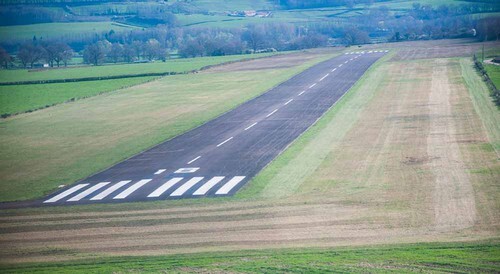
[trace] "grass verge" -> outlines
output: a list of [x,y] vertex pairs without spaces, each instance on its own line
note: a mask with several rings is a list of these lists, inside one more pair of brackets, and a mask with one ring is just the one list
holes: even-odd
[[207,273],[225,273],[229,272],[240,273],[308,273],[343,272],[362,272],[377,273],[396,272],[400,273],[407,272],[500,272],[500,245],[497,239],[489,242],[404,244],[372,247],[341,248],[329,249],[286,249],[255,251],[243,251],[216,253],[207,253],[167,256],[103,258],[53,263],[36,263],[13,265],[0,265],[0,270],[4,273],[61,273],[65,272],[78,273],[111,273],[132,272],[137,273],[152,272],[182,273],[186,272]]
[[139,77],[135,78],[128,78],[120,79],[82,82],[49,84],[31,85],[0,86],[0,115],[8,114],[12,115],[48,107],[65,102],[85,98],[103,93],[128,87],[146,82],[155,79],[155,77]]
[[491,144],[499,157],[500,157],[500,112],[498,107],[494,105],[490,96],[490,91],[475,70],[472,61],[468,59],[461,59],[460,63],[462,70],[462,76],[468,88],[475,110],[479,115],[487,132]]

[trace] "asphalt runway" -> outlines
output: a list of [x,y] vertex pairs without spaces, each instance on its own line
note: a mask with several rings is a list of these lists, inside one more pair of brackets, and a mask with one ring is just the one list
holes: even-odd
[[6,208],[13,207],[127,202],[206,197],[220,197],[233,195],[286,148],[301,134],[317,121],[325,112],[337,102],[374,62],[385,55],[387,51],[367,51],[365,52],[350,52],[321,63],[308,69],[258,97],[247,102],[209,122],[186,133],[164,142],[101,172],[55,192],[40,200],[15,203],[3,203],[0,207]]

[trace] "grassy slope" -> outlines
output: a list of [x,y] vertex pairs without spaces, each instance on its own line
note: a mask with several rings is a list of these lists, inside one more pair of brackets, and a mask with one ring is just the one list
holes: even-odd
[[494,83],[497,88],[499,88],[500,86],[500,66],[498,65],[484,64],[484,66],[490,78]]
[[19,265],[8,265],[0,266],[1,271],[11,273],[51,273],[60,272],[83,273],[118,273],[127,272],[142,273],[147,272],[162,273],[166,272],[171,273],[189,272],[204,273],[243,273],[311,273],[340,272],[355,272],[384,273],[393,271],[398,273],[407,272],[500,272],[500,246],[496,240],[492,242],[464,243],[435,243],[351,248],[286,250],[288,249],[260,251],[241,251],[226,253],[206,253],[186,255],[142,257],[124,257],[56,263],[39,263]]
[[80,99],[119,89],[139,84],[154,79],[154,77],[139,77],[135,78],[129,78],[110,80],[50,84],[30,85],[0,86],[0,114],[8,113],[13,114],[25,112],[30,110],[34,110],[48,106],[65,102],[72,99]]
[[500,113],[498,109],[494,104],[489,96],[490,92],[488,88],[481,79],[473,67],[472,60],[462,59],[460,64],[462,69],[462,76],[469,90],[476,111],[480,116],[492,145],[497,154],[500,155]]
[[0,147],[2,153],[0,157],[1,201],[27,199],[38,197],[52,190],[60,184],[68,184],[85,177],[164,140],[168,139],[205,122],[255,96],[319,61],[324,60],[325,55],[299,66],[285,69],[267,70],[251,73],[246,72],[210,73],[171,76],[143,85],[69,104],[60,105],[49,109],[0,121],[2,140]]
[[23,39],[31,39],[33,36],[42,37],[46,39],[58,37],[66,35],[71,35],[77,33],[94,33],[107,32],[111,30],[117,31],[131,29],[121,25],[117,25],[110,22],[77,22],[73,23],[48,23],[27,25],[9,26],[0,26],[0,41],[5,41]]
[[87,66],[83,67],[40,70],[33,71],[25,70],[0,70],[0,82],[28,81],[35,80],[62,79],[122,75],[149,73],[182,72],[196,70],[206,66],[214,65],[228,62],[248,59],[269,56],[277,53],[262,53],[264,54],[241,55],[237,55],[214,57],[188,58],[184,59],[175,59],[164,62],[129,64],[108,65],[100,66]]

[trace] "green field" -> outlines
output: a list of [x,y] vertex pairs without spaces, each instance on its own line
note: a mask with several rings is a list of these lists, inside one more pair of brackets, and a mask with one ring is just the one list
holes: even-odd
[[435,272],[476,273],[492,273],[500,271],[500,245],[495,241],[472,243],[439,243],[396,245],[369,247],[324,249],[286,249],[255,251],[242,251],[215,253],[205,253],[186,255],[135,257],[126,257],[91,259],[75,261],[54,263],[37,263],[13,265],[0,265],[0,271],[7,273],[61,273],[65,272],[78,273],[181,273],[189,272],[200,273],[323,273],[327,272],[348,273],[385,273],[389,272],[400,273],[418,272],[431,273]]
[[490,78],[494,83],[497,88],[497,90],[500,86],[500,66],[498,65],[484,64],[484,66]]
[[132,78],[127,78],[111,80],[91,81],[65,83],[26,85],[0,86],[0,114],[14,114],[42,108],[65,102],[69,100],[74,100],[88,97],[115,90],[139,84],[154,79],[154,77],[136,77]]
[[37,80],[62,79],[93,77],[100,77],[122,75],[127,75],[147,73],[159,73],[174,72],[181,73],[200,69],[206,66],[215,65],[227,62],[270,56],[278,53],[262,53],[258,54],[237,55],[223,56],[174,59],[163,62],[128,64],[107,65],[99,66],[91,66],[67,68],[40,70],[0,70],[0,82],[32,81]]
[[302,70],[330,56],[321,55],[315,59],[299,66],[281,69],[264,70],[253,73],[243,72],[203,73],[171,76],[146,84],[67,104],[56,106],[44,111],[24,115],[0,121],[2,140],[0,162],[0,176],[2,183],[0,201],[28,199],[42,196],[62,184],[70,184],[162,141],[173,137],[217,116],[222,113],[258,95]]
[[63,23],[47,23],[26,25],[8,26],[0,26],[0,42],[8,42],[12,40],[20,40],[31,39],[34,35],[38,38],[49,39],[68,35],[72,35],[76,33],[82,34],[85,33],[95,33],[108,32],[111,30],[118,31],[131,29],[131,27],[113,23],[113,22],[105,21],[107,22],[85,22]]

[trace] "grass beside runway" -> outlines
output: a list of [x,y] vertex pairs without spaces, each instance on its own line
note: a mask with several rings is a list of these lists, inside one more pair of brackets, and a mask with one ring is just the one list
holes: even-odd
[[204,273],[268,273],[289,273],[360,272],[378,273],[395,272],[464,272],[471,273],[478,272],[500,272],[500,245],[497,240],[487,242],[457,243],[435,243],[390,245],[385,246],[325,249],[286,249],[255,251],[239,251],[215,253],[205,253],[167,256],[94,258],[84,260],[53,263],[35,263],[11,265],[0,265],[0,271],[7,273],[53,273],[57,272],[86,273],[119,273],[123,272],[146,273],[156,272],[181,273],[189,272]]
[[136,78],[129,78],[109,80],[62,83],[49,84],[0,86],[0,114],[11,114],[21,113],[51,106],[71,100],[75,100],[100,94],[143,83],[154,79],[156,77],[138,77]]
[[286,68],[250,72],[246,71],[215,73],[203,73],[165,77],[157,81],[69,104],[59,105],[46,110],[11,118],[0,122],[2,137],[0,163],[0,172],[1,184],[0,201],[30,199],[42,196],[53,190],[60,184],[70,184],[152,146],[201,124],[281,83],[297,73],[334,55],[318,55],[315,59]]

